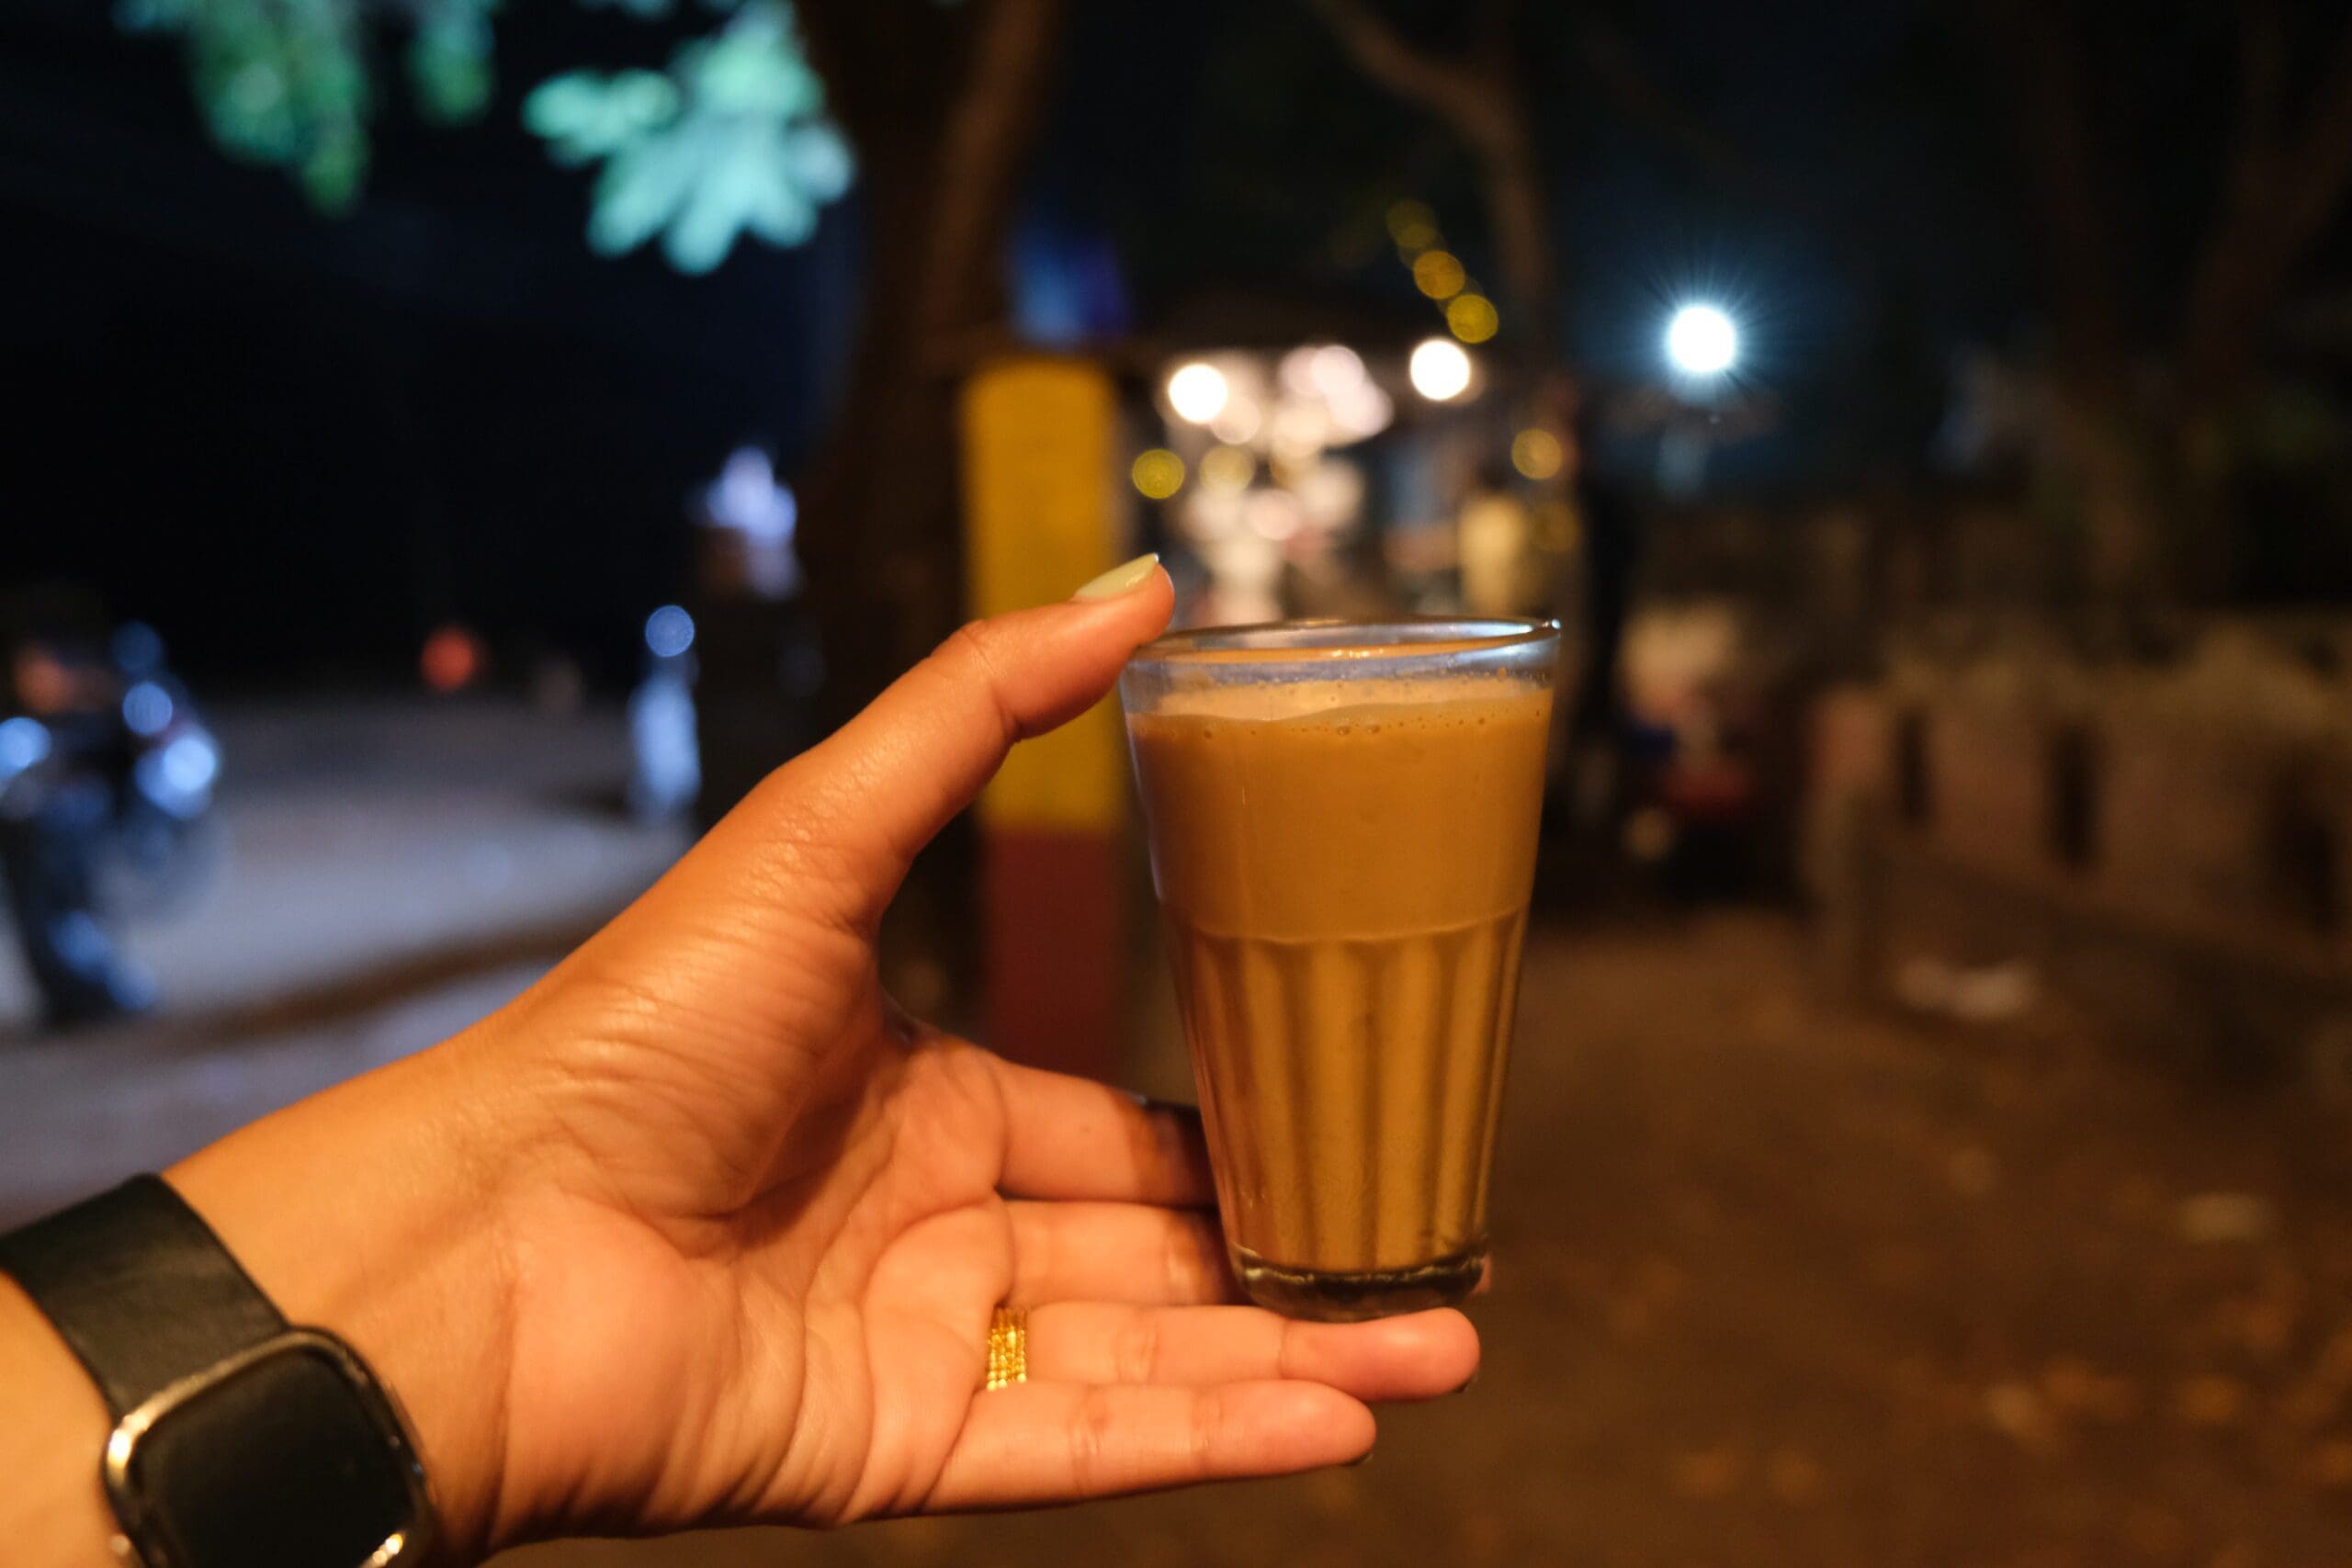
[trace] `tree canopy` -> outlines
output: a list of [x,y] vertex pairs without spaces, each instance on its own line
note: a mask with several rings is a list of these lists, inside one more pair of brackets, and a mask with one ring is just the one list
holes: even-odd
[[[847,190],[854,171],[850,149],[825,114],[824,87],[807,57],[789,0],[700,0],[710,28],[679,45],[664,69],[569,70],[536,85],[522,100],[525,123],[562,167],[597,166],[586,239],[599,254],[618,254],[656,241],[673,267],[699,275],[718,266],[743,234],[790,247],[813,232],[818,209]],[[453,125],[480,118],[493,101],[497,0],[410,0],[395,8],[362,0],[121,0],[115,15],[125,31],[176,38],[210,136],[232,157],[284,170],[323,213],[347,211],[365,186],[381,58],[397,40],[411,97],[427,120]],[[580,0],[648,20],[670,16],[674,0]]]

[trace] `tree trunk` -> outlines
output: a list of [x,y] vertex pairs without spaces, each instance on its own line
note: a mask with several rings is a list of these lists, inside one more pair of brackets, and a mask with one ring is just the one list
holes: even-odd
[[962,613],[955,398],[972,347],[1003,336],[1008,299],[1003,254],[1018,182],[1044,115],[1066,0],[978,0],[952,11],[910,0],[838,0],[804,6],[812,54],[860,160],[867,220],[866,292],[842,401],[824,446],[803,478],[801,546],[827,663],[824,705],[828,725],[844,718],[954,628]]
[[881,172],[889,160],[869,155],[867,298],[839,410],[831,429],[802,480],[800,546],[825,663],[821,719],[827,730],[852,715],[956,623],[958,545],[955,522],[951,387],[925,359],[925,342],[908,308],[922,280],[932,195],[927,170]]
[[1984,0],[1980,7],[1985,39],[2011,89],[2002,98],[2020,169],[2053,336],[2052,450],[2072,491],[2081,531],[2077,548],[2081,597],[2095,634],[2125,632],[2172,601],[2177,580],[2169,568],[2163,485],[2154,469],[2162,445],[2152,423],[2156,413],[2133,383],[2130,338],[2120,306],[2130,279],[2112,210],[2112,186],[2099,157],[2091,101],[2094,87],[2064,10],[2049,0]]
[[[963,614],[956,393],[973,353],[1007,334],[1006,241],[1021,175],[1044,117],[1067,0],[972,0],[950,8],[924,0],[803,0],[799,12],[829,103],[858,156],[866,254],[860,314],[840,404],[820,451],[799,477],[800,553],[808,581],[807,602],[825,664],[808,739],[835,728],[953,630]],[[968,835],[953,829],[913,868],[885,927],[885,981],[910,1008],[956,1023],[956,1000],[973,991],[973,860]],[[707,757],[707,811],[724,808],[783,755]],[[738,682],[737,707],[785,700],[773,661],[752,659],[706,675]]]
[[[2230,536],[2231,429],[2257,366],[2264,325],[2294,268],[2305,259],[2352,182],[2352,19],[2342,25],[2299,122],[2290,117],[2284,96],[2290,42],[2276,0],[2245,0],[2239,123],[2227,186],[2199,256],[2182,315],[2177,350],[2165,356],[2132,339],[2120,310],[2132,283],[2109,206],[2119,184],[2100,163],[2095,132],[2094,84],[2065,6],[2048,0],[1978,0],[1986,39],[2010,89],[2003,97],[2014,131],[2054,327],[2055,453],[2081,503],[2084,584],[2095,618],[2131,632],[2172,605],[2228,596],[2235,583]],[[2169,373],[2160,389],[2141,372],[2160,356]]]

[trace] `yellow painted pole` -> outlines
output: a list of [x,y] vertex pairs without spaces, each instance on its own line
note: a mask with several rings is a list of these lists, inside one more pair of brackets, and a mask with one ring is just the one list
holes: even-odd
[[[1032,1063],[1100,1075],[1109,1070],[1119,1019],[1119,980],[1124,959],[1119,849],[1127,796],[1124,733],[1114,699],[1108,699],[1062,728],[1019,745],[979,800],[984,1015],[991,1046]],[[965,385],[961,406],[967,592],[973,613],[984,615],[1057,600],[1126,556],[1125,515],[1117,492],[1117,409],[1114,384],[1101,366],[1073,357],[1019,355],[985,364]]]

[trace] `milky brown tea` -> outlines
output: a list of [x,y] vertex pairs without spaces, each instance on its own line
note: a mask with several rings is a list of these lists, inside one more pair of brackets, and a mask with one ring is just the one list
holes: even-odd
[[[1493,647],[1483,637],[1422,638],[1386,657],[1206,660],[1206,679],[1128,680],[1128,727],[1178,995],[1212,1148],[1226,1232],[1237,1270],[1254,1300],[1296,1315],[1365,1317],[1459,1299],[1475,1285],[1485,1262],[1487,1188],[1534,857],[1551,709],[1552,635],[1536,627]],[[1386,639],[1396,626],[1319,629]]]

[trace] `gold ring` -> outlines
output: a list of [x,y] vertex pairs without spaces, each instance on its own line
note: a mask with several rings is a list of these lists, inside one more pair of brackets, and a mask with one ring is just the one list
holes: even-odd
[[995,1310],[988,1337],[985,1390],[993,1391],[1026,1382],[1027,1309],[1001,1306]]

